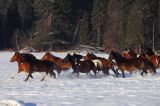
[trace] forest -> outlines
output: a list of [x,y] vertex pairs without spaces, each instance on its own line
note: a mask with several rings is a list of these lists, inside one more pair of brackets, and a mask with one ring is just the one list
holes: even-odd
[[82,45],[86,45],[92,47],[100,47],[107,51],[114,49],[124,50],[128,48],[134,48],[140,50],[147,48],[151,48],[154,50],[160,50],[160,0],[0,0],[0,50],[10,49],[19,50],[23,48],[28,47],[40,50],[50,49],[55,50],[67,50],[76,48]]

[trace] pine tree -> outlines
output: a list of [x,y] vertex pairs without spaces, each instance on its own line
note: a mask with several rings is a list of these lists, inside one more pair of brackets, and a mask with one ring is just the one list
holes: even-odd
[[144,42],[143,34],[144,30],[143,32],[142,17],[142,12],[140,2],[139,0],[135,0],[132,4],[130,9],[129,12],[127,19],[127,23],[126,34],[127,38],[125,39],[127,47],[127,48],[131,48],[129,47],[133,46],[139,50],[140,53],[140,51],[143,46]]
[[72,16],[71,13],[72,12],[71,9],[71,5],[72,1],[71,3],[72,0],[67,1],[65,0],[56,0],[53,2],[52,13],[52,30],[53,34],[51,35],[52,37],[60,40],[67,41],[71,42],[72,41],[71,37],[72,38],[73,33],[73,29],[72,25],[73,27],[71,20],[70,20]]
[[86,12],[84,12],[83,19],[82,17],[80,24],[81,22],[80,27],[80,28],[78,32],[79,40],[79,44],[84,45],[93,45],[91,42],[91,31],[90,27],[89,14]]
[[92,17],[92,21],[93,33],[95,33],[94,37],[93,37],[96,43],[96,46],[101,46],[103,44],[103,40],[102,40],[103,38],[104,30],[106,23],[105,25],[106,21],[106,12],[107,8],[106,10],[107,4],[107,0],[94,0],[93,3]]

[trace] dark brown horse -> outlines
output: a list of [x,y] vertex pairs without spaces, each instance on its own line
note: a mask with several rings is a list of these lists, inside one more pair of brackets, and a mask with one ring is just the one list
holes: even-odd
[[80,61],[76,64],[74,69],[73,72],[73,73],[77,73],[78,77],[80,72],[83,73],[88,73],[92,70],[95,75],[96,76],[97,76],[96,71],[97,69],[94,63],[90,60],[85,60],[87,61]]
[[[65,61],[65,60],[55,56],[50,53],[45,53],[45,55],[40,59],[42,60],[46,60],[54,62],[56,64],[58,65],[56,66],[59,66],[61,70],[67,70],[71,68],[71,64],[70,63]],[[62,72],[60,71],[57,73],[59,74]]]
[[[125,77],[124,71],[127,71],[131,73],[138,70],[143,70],[145,73],[146,71],[147,66],[145,66],[150,64],[145,64],[145,61],[139,58],[129,59],[128,59],[124,57],[120,54],[117,52],[111,51],[111,53],[109,55],[109,59],[112,60],[114,59],[116,61],[118,68],[122,72],[123,76],[124,79]],[[148,67],[150,67],[149,65]]]
[[57,70],[57,68],[56,64],[52,63],[54,62],[43,60],[39,60],[38,59],[28,62],[22,62],[20,65],[20,69],[28,74],[25,80],[26,81],[30,78],[28,77],[32,75],[32,73],[37,72],[45,72],[46,73],[41,80],[42,81],[45,79],[46,75],[50,74],[48,75],[53,76],[55,77],[53,78],[56,78],[56,74],[52,71],[55,70]]

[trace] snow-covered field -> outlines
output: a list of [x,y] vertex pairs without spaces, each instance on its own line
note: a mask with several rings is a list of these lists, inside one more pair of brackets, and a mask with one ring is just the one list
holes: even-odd
[[[14,52],[0,52],[0,106],[160,106],[160,70],[156,70],[159,72],[155,76],[149,75],[142,77],[140,75],[136,75],[130,76],[127,72],[127,78],[123,79],[122,77],[116,78],[112,72],[110,76],[103,76],[99,78],[96,78],[92,75],[80,74],[80,77],[78,78],[70,74],[72,71],[71,68],[68,72],[64,72],[56,79],[48,77],[43,81],[40,81],[42,75],[38,73],[33,74],[34,79],[30,79],[26,82],[24,82],[26,75],[25,73],[19,73],[15,79],[11,79],[12,75],[13,77],[17,70],[17,63],[10,63],[9,59],[13,56]],[[37,58],[41,58],[45,53],[33,53]],[[61,57],[65,57],[66,53],[52,53],[55,55]],[[107,54],[96,54],[103,57],[107,57]]]

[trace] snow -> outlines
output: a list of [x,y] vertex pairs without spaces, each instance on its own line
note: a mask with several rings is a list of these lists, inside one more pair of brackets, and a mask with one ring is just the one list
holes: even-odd
[[[17,69],[17,63],[12,63],[8,60],[13,56],[14,52],[0,52],[0,106],[160,106],[160,69],[157,69],[158,73],[155,75],[148,75],[142,78],[139,74],[137,74],[131,76],[126,72],[127,78],[123,79],[121,75],[118,79],[112,72],[110,76],[104,76],[97,78],[92,74],[90,75],[82,74],[78,77],[71,75],[72,69],[66,72],[64,72],[56,79],[50,77],[46,77],[45,81],[40,81],[42,75],[39,73],[34,73],[33,75],[34,79],[30,79],[26,82],[23,82],[27,75],[24,73],[19,73],[15,79],[10,78],[16,73]],[[53,52],[54,55],[64,58],[67,53],[57,53]],[[37,58],[41,58],[45,53],[33,53]],[[108,55],[106,54],[96,54],[99,56],[108,58]]]

